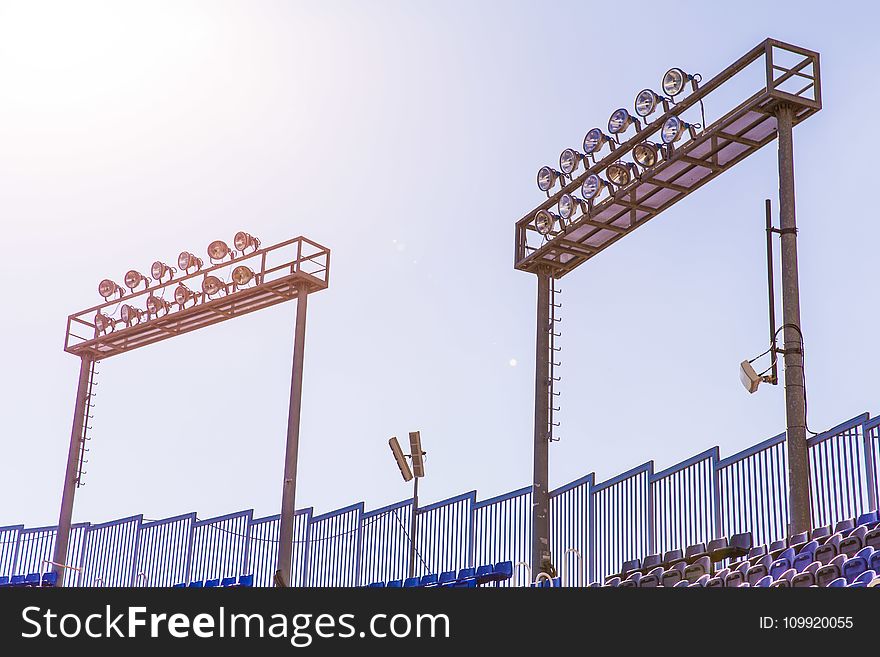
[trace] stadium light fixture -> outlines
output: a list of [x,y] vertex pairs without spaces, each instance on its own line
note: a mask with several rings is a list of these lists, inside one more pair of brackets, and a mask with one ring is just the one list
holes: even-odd
[[112,296],[117,295],[121,298],[123,297],[125,293],[122,287],[110,279],[103,279],[99,284],[98,289],[99,295],[108,301]]
[[181,271],[188,273],[190,269],[195,269],[195,271],[199,271],[203,266],[203,260],[190,252],[184,251],[179,254],[178,261],[178,265]]
[[559,198],[558,207],[559,217],[565,222],[570,222],[576,213],[579,207],[586,203],[583,199],[578,198],[571,194],[565,193]]
[[635,146],[633,150],[633,157],[637,164],[646,169],[653,167],[659,162],[663,153],[664,145],[651,142],[644,142]]
[[641,130],[641,125],[638,119],[634,117],[624,108],[619,108],[613,112],[608,122],[608,132],[613,135],[617,135],[626,131],[631,125],[635,125],[637,132]]
[[129,304],[123,304],[120,309],[120,316],[123,323],[128,327],[129,327],[141,322],[143,315],[143,311]]
[[661,130],[661,138],[664,144],[669,146],[680,140],[686,130],[692,139],[696,139],[696,126],[683,121],[678,117],[673,115],[666,120]]
[[133,291],[142,284],[144,285],[145,289],[149,287],[150,278],[135,270],[129,270],[125,275],[124,280],[126,287]]
[[202,292],[209,297],[213,297],[221,292],[226,290],[226,286],[221,279],[213,275],[207,275],[202,282]]
[[540,210],[536,213],[534,221],[537,231],[542,235],[546,236],[552,232],[554,224],[559,218],[558,216],[548,210]]
[[562,173],[571,177],[578,167],[583,162],[585,155],[573,149],[567,147],[561,154],[559,160],[560,169]]
[[94,324],[95,322],[96,335],[100,335],[111,332],[115,329],[116,320],[103,313],[98,312],[95,317]]
[[413,475],[418,478],[425,476],[424,465],[424,453],[421,446],[420,439],[420,432],[416,431],[417,432],[410,432],[409,437],[410,443]]
[[537,176],[537,182],[538,188],[542,191],[549,193],[562,174],[549,166],[544,166],[539,169]]
[[769,383],[774,384],[775,382],[771,376],[763,375],[756,373],[749,360],[744,360],[740,365],[740,380],[745,389],[751,394],[756,392],[761,383]]
[[392,437],[389,441],[389,445],[404,481],[408,482],[413,479],[413,474],[407,461],[406,456],[403,452],[396,437]]
[[587,132],[583,142],[584,154],[594,155],[600,151],[604,144],[608,144],[612,150],[615,143],[613,139],[601,131],[601,128],[593,128]]
[[175,301],[181,309],[185,307],[188,302],[193,301],[194,306],[197,302],[197,296],[195,292],[182,283],[179,283],[174,292],[174,297]]
[[258,250],[260,246],[260,240],[246,232],[240,231],[235,234],[233,243],[236,250],[243,255],[246,249],[252,249],[252,251]]
[[[420,439],[420,432],[409,432],[411,452],[409,455],[404,454],[396,437],[392,437],[389,441],[389,445],[405,482],[413,481],[413,496],[410,535],[409,577],[414,577],[415,573],[416,546],[418,511],[418,482],[424,475],[424,458],[425,454],[422,450]],[[412,463],[412,469],[407,461],[408,457]]]
[[147,298],[146,307],[148,315],[148,318],[155,317],[166,314],[170,311],[171,304],[164,299],[152,294]]
[[608,166],[606,171],[609,181],[619,188],[625,186],[638,177],[638,172],[636,167],[633,163],[618,161]]
[[592,174],[586,178],[581,188],[581,192],[584,199],[591,203],[596,199],[603,189],[611,189],[608,182],[595,174]]
[[644,118],[652,114],[656,109],[658,105],[662,105],[664,112],[668,111],[669,107],[669,103],[665,97],[661,96],[649,88],[640,91],[636,97],[634,105],[636,112],[640,117]]
[[662,79],[662,87],[664,92],[670,97],[675,97],[683,92],[687,82],[691,82],[693,92],[697,90],[699,81],[702,79],[699,74],[691,75],[681,69],[676,67],[668,70],[664,75]]
[[162,283],[167,274],[169,280],[172,280],[177,270],[161,261],[154,261],[151,267],[151,275],[154,280],[159,283]]
[[223,240],[215,240],[209,244],[207,251],[209,258],[213,261],[219,261],[225,259],[228,255],[230,259],[234,259],[236,254]]
[[254,279],[255,275],[253,270],[244,265],[239,265],[233,269],[231,277],[236,289],[246,286]]

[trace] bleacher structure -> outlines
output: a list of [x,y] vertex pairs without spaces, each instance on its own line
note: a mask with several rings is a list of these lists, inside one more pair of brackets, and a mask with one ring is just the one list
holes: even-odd
[[[877,524],[880,447],[880,419],[863,414],[809,439],[813,533],[787,537],[786,435],[775,436],[739,453],[721,459],[717,446],[660,472],[651,461],[601,483],[591,473],[553,491],[551,498],[552,549],[558,577],[541,576],[540,586],[586,586],[590,583],[626,586],[754,586],[867,585],[880,566],[880,529]],[[408,581],[412,500],[406,500],[375,510],[366,510],[363,502],[320,515],[309,508],[296,511],[292,584],[299,586],[476,586],[487,583],[499,586],[529,585],[534,579],[528,571],[531,512],[531,486],[489,499],[477,500],[474,490],[418,509],[415,578]],[[99,524],[79,523],[71,531],[66,586],[89,586],[272,586],[280,516],[257,518],[248,510],[204,520],[191,513],[161,520],[148,520],[139,515]],[[54,547],[56,527],[27,528],[19,525],[0,527],[0,584],[41,583]]]

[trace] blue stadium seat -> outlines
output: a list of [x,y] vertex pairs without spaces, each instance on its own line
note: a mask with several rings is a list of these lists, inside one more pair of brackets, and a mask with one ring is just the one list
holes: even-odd
[[421,581],[419,577],[409,577],[404,580],[404,585],[403,583],[404,588],[408,588],[419,587]]
[[875,570],[880,574],[880,550],[875,549],[871,555],[868,560],[869,569]]
[[838,550],[840,554],[845,554],[850,557],[854,555],[864,547],[864,538],[868,530],[866,526],[859,526],[852,531],[848,536],[840,541]]
[[852,583],[861,574],[869,570],[868,561],[863,557],[856,556],[846,560],[841,569],[841,575],[845,578],[848,583]]
[[403,584],[403,582],[400,578],[396,580],[391,580],[387,582],[387,588],[402,588]]
[[7,576],[0,576],[0,587],[6,587],[10,586],[9,577]]
[[442,587],[450,587],[455,584],[456,578],[456,573],[453,571],[445,571],[440,574],[438,581],[438,584]]
[[832,580],[826,585],[828,588],[845,587],[847,584],[846,579],[839,577]]
[[41,579],[39,573],[30,573],[25,576],[25,586],[34,587],[39,587]]
[[847,559],[845,555],[838,555],[833,558],[830,563],[824,565],[816,571],[815,580],[816,585],[820,587],[828,586],[831,581],[842,577],[841,569],[843,564]]
[[210,588],[219,587],[220,585],[220,581],[219,577],[214,579],[206,580],[204,586],[206,588]]
[[609,587],[618,587],[621,582],[621,578],[618,576],[613,576],[606,579],[604,586]]
[[779,557],[784,550],[788,547],[786,539],[782,539],[775,541],[771,542],[766,553],[772,557],[771,562]]
[[775,581],[781,574],[792,567],[795,556],[795,548],[789,547],[781,553],[777,559],[771,563],[768,573],[772,576]]
[[469,579],[461,581],[457,581],[454,588],[473,588],[477,587],[477,583],[476,579]]
[[702,575],[694,581],[690,583],[690,587],[706,587],[707,583],[710,578],[711,577],[707,574]]
[[476,584],[475,568],[463,568],[459,571],[457,579],[457,584],[462,584],[469,581],[474,581]]
[[812,540],[804,545],[796,555],[792,562],[791,566],[798,572],[800,572],[808,565],[814,561],[815,550],[819,547],[817,541]]
[[221,579],[220,586],[223,587],[232,587],[237,585],[237,579],[234,575],[230,577],[225,577]]
[[622,566],[619,575],[624,578],[627,575],[631,572],[637,570],[641,570],[642,567],[639,559],[635,559],[633,560],[625,561]]
[[662,565],[662,556],[658,554],[653,554],[645,557],[642,563],[641,571],[645,573],[649,572],[655,568]]
[[172,586],[172,588],[186,588],[186,583],[182,582],[181,583],[177,583]]
[[638,587],[643,576],[641,572],[636,571],[629,574],[629,576],[625,580],[621,582],[620,587]]
[[664,572],[661,578],[662,586],[667,587],[672,587],[683,579],[685,564],[682,560]]
[[808,532],[804,532],[791,536],[788,542],[789,547],[794,549],[795,553],[799,552],[802,547],[810,540]]
[[730,537],[727,547],[718,549],[712,554],[713,561],[719,561],[729,558],[737,558],[746,556],[753,545],[752,540],[752,536],[750,532],[735,534]]
[[740,563],[735,567],[731,568],[725,579],[725,587],[735,587],[739,586],[746,581],[746,572],[750,566],[748,560]]
[[682,550],[678,549],[670,550],[665,553],[663,557],[663,565],[667,570],[680,563],[685,563],[685,561]]
[[27,585],[25,581],[26,575],[13,575],[10,581],[10,585],[14,587],[19,587]]
[[709,579],[706,584],[706,588],[724,588],[724,579],[720,577],[716,576]]
[[194,581],[190,582],[188,587],[193,588],[203,588],[204,586],[204,582],[202,581]]
[[771,585],[773,587],[791,587],[791,582],[793,578],[797,573],[796,569],[790,568],[781,574]]
[[869,529],[872,529],[877,526],[880,521],[880,517],[878,517],[878,511],[875,510],[864,513],[859,516],[856,521],[856,526],[865,526]]
[[769,568],[773,561],[772,555],[768,554],[762,557],[759,561],[747,569],[746,580],[750,585],[754,586],[760,579],[769,574]]
[[880,549],[880,527],[877,527],[868,531],[865,536],[864,543],[867,546],[871,546],[876,549]]
[[836,534],[840,534],[844,537],[848,535],[854,528],[855,524],[853,519],[846,519],[838,522],[835,526],[834,533]]
[[420,579],[420,586],[425,587],[436,587],[438,584],[438,575],[435,573],[423,575]]
[[690,583],[683,579],[677,582],[672,586],[674,587],[689,587]]
[[57,573],[53,571],[45,572],[42,577],[41,586],[46,587],[54,587],[57,583]]
[[851,584],[851,586],[856,587],[866,587],[877,578],[876,572],[872,570],[868,570],[860,574]]
[[492,577],[494,581],[498,582],[510,579],[513,575],[513,565],[512,561],[502,561],[504,562],[499,562],[494,565]]
[[642,576],[641,577],[637,585],[641,588],[651,588],[661,586],[661,579],[663,571],[663,567],[656,567],[647,574]]
[[[759,562],[763,557],[767,556],[767,545],[761,545],[750,548],[747,555],[745,555],[745,561],[749,563],[749,565],[753,565]],[[734,565],[740,565],[738,563]]]
[[619,586],[621,588],[634,588],[638,587],[638,580],[635,580],[628,578],[622,581]]
[[754,587],[760,587],[765,588],[770,586],[774,580],[771,575],[766,575],[754,583]]
[[701,557],[708,556],[708,554],[705,543],[697,543],[687,547],[684,554],[685,561],[689,564],[691,564]]
[[371,583],[366,587],[369,588],[385,588],[387,584],[383,581],[381,582],[375,582]]
[[475,576],[476,576],[477,584],[480,585],[491,581],[492,576],[493,572],[493,567],[490,563],[485,565],[482,565],[477,568]]
[[842,539],[841,534],[835,533],[816,549],[814,556],[814,560],[819,562],[824,565],[830,563],[831,560],[838,555],[839,549],[839,544]]
[[815,540],[818,544],[822,544],[827,538],[831,536],[831,526],[824,526],[815,529],[810,532],[810,536],[811,540]]
[[245,575],[240,575],[238,579],[238,586],[243,587],[254,587],[254,574],[247,574]]

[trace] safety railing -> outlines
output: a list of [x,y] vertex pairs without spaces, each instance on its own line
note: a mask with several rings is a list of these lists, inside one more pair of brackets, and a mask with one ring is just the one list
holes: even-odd
[[[788,532],[786,435],[781,434],[722,460],[716,446],[655,474],[652,461],[598,484],[591,473],[550,492],[551,559],[567,585],[582,585],[618,571],[624,561],[708,541],[712,537],[750,531],[756,544],[777,540]],[[147,520],[136,516],[99,524],[80,523],[72,527],[65,584],[71,586],[160,586],[253,573],[256,586],[272,586],[278,549],[279,515],[258,519],[248,510],[200,521],[194,513],[161,520]],[[362,502],[317,516],[308,508],[296,512],[291,582],[301,586],[353,586],[407,577],[410,562],[412,500],[406,500],[367,512]],[[526,582],[537,575],[528,572],[531,549],[531,486],[486,500],[478,500],[474,491],[418,508],[415,569],[417,576],[504,561],[516,563],[517,574],[507,585]],[[863,414],[808,439],[813,525],[825,525],[877,508],[880,455],[880,419]],[[13,525],[0,528],[0,577],[40,572],[53,554],[56,527],[29,528]]]

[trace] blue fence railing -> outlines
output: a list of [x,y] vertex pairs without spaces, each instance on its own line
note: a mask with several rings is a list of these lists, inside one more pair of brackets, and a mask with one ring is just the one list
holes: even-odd
[[[618,570],[624,561],[709,540],[713,537],[751,530],[756,544],[779,539],[787,533],[788,514],[786,436],[781,434],[722,460],[717,446],[658,473],[651,461],[601,483],[590,474],[550,492],[551,549],[554,564],[570,585],[598,580]],[[170,586],[177,582],[211,579],[253,572],[256,586],[272,586],[281,517],[254,518],[248,510],[203,520],[193,513],[155,521],[136,516],[99,524],[74,524],[69,544],[67,585],[75,586]],[[295,512],[292,583],[304,586],[352,586],[405,577],[409,572],[412,500],[405,500],[376,510],[365,511],[363,502],[318,516],[309,508]],[[508,560],[517,565],[510,585],[527,581],[531,547],[532,488],[527,487],[483,501],[473,491],[417,509],[415,572],[419,575]],[[880,489],[880,419],[863,414],[808,440],[813,526],[830,524],[878,507]],[[0,576],[46,571],[54,549],[56,527],[27,528],[19,525],[0,527]]]

